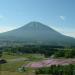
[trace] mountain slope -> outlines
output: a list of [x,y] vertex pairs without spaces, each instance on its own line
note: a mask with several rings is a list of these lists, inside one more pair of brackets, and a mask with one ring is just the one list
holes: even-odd
[[0,34],[0,40],[16,41],[23,41],[27,43],[36,43],[34,42],[43,44],[58,45],[75,45],[75,39],[74,38],[63,35],[58,32],[47,26],[42,24],[43,23],[35,22],[32,22],[28,23],[29,24],[23,26],[23,27],[10,31],[3,33]]

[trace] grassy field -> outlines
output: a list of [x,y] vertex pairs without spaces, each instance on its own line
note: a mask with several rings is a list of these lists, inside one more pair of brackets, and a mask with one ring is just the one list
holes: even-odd
[[1,71],[0,74],[3,75],[28,75],[26,73],[22,73],[16,72],[5,71]]
[[[1,75],[35,75],[35,71],[34,68],[31,68],[29,67],[29,68],[26,68],[24,67],[25,71],[21,71],[19,69],[22,68],[22,66],[23,66],[29,63],[34,62],[35,61],[36,62],[40,61],[40,60],[45,60],[45,57],[43,55],[40,55],[40,54],[22,54],[22,55],[18,55],[18,54],[11,54],[9,55],[7,53],[3,53],[2,57],[0,57],[8,62],[4,64],[0,64],[0,73]],[[28,59],[28,60],[21,60],[23,57],[24,59]],[[48,75],[48,74],[44,74],[44,75]],[[17,59],[20,59],[17,61]],[[43,75],[42,73],[41,75]],[[49,75],[50,75],[50,74]]]
[[[5,71],[1,71],[0,74],[3,75],[35,75],[35,73],[31,72],[26,72],[28,73],[23,72],[25,73],[13,72]],[[37,74],[40,75],[53,75],[51,74]]]
[[20,67],[25,64],[29,62],[21,61],[19,62],[10,62],[3,64],[0,65],[1,70],[4,71],[15,71]]
[[31,72],[32,71],[24,72],[17,72],[5,71],[0,71],[0,74],[3,75],[35,75],[35,73]]
[[7,60],[10,59],[23,58],[28,58],[34,60],[39,59],[43,59],[44,57],[44,55],[38,54],[12,54],[8,55],[7,53],[3,53],[2,57],[0,57]]
[[[3,53],[2,57],[1,58],[6,60],[7,62],[8,63],[2,64],[0,64],[0,74],[3,75],[36,75],[34,74],[32,69],[28,69],[24,72],[19,72],[18,69],[19,68],[23,65],[25,65],[32,61],[36,61],[41,60],[45,57],[44,56],[37,54],[26,54],[22,55],[14,54],[8,55],[7,53]],[[20,61],[12,61],[11,63],[10,59],[11,60],[17,59],[16,60],[20,58],[30,59],[29,60],[29,61],[22,60]],[[10,61],[8,61],[8,60],[9,60]]]

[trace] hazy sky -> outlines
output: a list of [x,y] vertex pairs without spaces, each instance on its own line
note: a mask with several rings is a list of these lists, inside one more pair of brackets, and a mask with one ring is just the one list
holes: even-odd
[[14,29],[22,26],[29,22],[34,21],[38,21],[50,26],[51,27],[57,30],[62,33],[66,34],[67,35],[74,36],[75,38],[75,0],[0,0],[0,32],[2,32]]

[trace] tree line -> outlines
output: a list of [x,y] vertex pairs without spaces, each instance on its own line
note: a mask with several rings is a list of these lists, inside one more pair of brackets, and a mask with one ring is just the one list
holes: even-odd
[[[46,56],[44,57],[49,57],[53,55],[55,55],[53,56],[57,58],[60,57],[73,58],[75,57],[75,48],[71,48],[59,46],[55,46],[43,45],[39,46],[41,45],[24,45],[26,46],[16,47],[18,46],[14,47],[8,47],[4,48],[4,50],[3,51],[8,53],[9,54],[15,54],[13,53],[20,54],[20,53],[25,54],[29,53],[36,54],[34,53],[39,54],[43,54]],[[1,54],[1,53],[0,52],[0,54]]]

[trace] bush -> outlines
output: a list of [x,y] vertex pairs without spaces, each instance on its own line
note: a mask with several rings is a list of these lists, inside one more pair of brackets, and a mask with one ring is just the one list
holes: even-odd
[[35,71],[36,74],[46,74],[59,75],[74,75],[75,65],[69,64],[71,65],[59,66],[61,65],[55,66],[57,65],[53,65],[50,67],[48,67],[40,68]]

